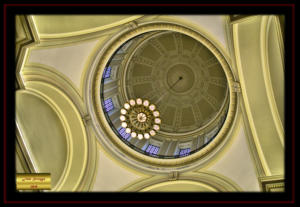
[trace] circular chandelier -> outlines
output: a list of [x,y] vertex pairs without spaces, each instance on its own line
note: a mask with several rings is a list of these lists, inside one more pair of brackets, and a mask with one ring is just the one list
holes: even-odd
[[154,104],[150,104],[149,100],[143,100],[140,98],[135,99],[137,100],[132,99],[125,103],[123,108],[121,108],[120,113],[121,126],[124,128],[126,133],[131,133],[131,137],[141,139],[145,138],[149,140],[150,136],[155,136],[157,132],[160,128],[161,121],[159,112]]

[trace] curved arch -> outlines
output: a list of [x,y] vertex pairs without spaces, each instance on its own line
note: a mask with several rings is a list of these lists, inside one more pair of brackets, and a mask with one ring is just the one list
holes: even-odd
[[[36,92],[31,90],[18,90],[15,95],[16,97],[16,122],[20,135],[18,142],[21,143],[22,151],[27,154],[33,167],[34,172],[39,172],[39,171],[51,173],[52,184],[52,189],[57,189],[66,173],[69,161],[68,156],[70,153],[70,128],[65,122],[63,117],[57,105],[42,94]],[[53,158],[58,160],[53,163]],[[32,107],[28,109],[28,105]]]
[[[109,43],[105,45],[106,49],[99,53],[95,59],[95,61],[89,72],[87,91],[87,99],[88,109],[94,124],[95,131],[97,132],[100,142],[110,149],[116,157],[140,169],[153,172],[169,172],[170,169],[182,171],[191,167],[191,163],[201,157],[208,155],[225,138],[227,133],[231,127],[231,124],[235,116],[237,98],[235,93],[233,84],[235,79],[231,71],[230,67],[217,48],[214,47],[212,43],[200,34],[190,29],[175,24],[163,23],[157,24],[145,24],[115,37],[115,41]],[[160,31],[163,30],[168,30],[182,33],[192,37],[202,43],[211,50],[221,64],[224,70],[229,83],[230,103],[228,114],[222,129],[215,139],[210,144],[208,147],[192,155],[183,158],[166,160],[158,159],[145,156],[136,152],[132,149],[127,147],[122,141],[118,139],[106,121],[102,110],[102,106],[100,102],[100,84],[103,70],[109,59],[116,49],[128,40],[137,35],[150,31]],[[92,92],[92,96],[88,95],[91,90]],[[107,137],[111,138],[109,141]],[[99,65],[96,64],[100,61]],[[111,144],[112,141],[114,145]]]
[[91,180],[89,177],[94,177],[94,170],[90,171],[90,167],[94,169],[95,166],[88,163],[96,159],[97,153],[95,143],[90,139],[88,139],[85,124],[77,108],[67,96],[60,90],[52,85],[51,84],[35,80],[25,81],[26,90],[39,94],[47,99],[49,103],[51,103],[56,106],[57,110],[61,116],[62,121],[67,127],[69,136],[68,137],[68,146],[69,151],[67,155],[67,160],[66,169],[62,176],[61,180],[56,187],[51,190],[56,191],[73,191],[82,189],[86,189],[90,184]]
[[[208,192],[206,191],[223,192],[238,192],[242,191],[241,187],[240,187],[234,182],[228,178],[212,172],[206,171],[202,171],[200,172],[192,172],[180,174],[179,179],[177,180],[171,180],[165,176],[156,176],[142,180],[136,182],[122,188],[121,191],[128,192],[139,191],[143,192],[150,191],[173,191],[177,192],[182,191],[203,191]],[[178,189],[169,189],[172,187],[176,187]]]
[[[273,97],[272,96],[272,87],[269,75],[270,65],[271,67],[268,57],[268,46],[267,41],[270,35],[267,30],[269,16],[253,16],[247,20],[233,24],[233,34],[238,73],[241,81],[241,90],[243,94],[243,103],[255,145],[265,175],[269,176],[275,174],[282,174],[284,170],[284,145],[283,147],[284,132],[280,126],[280,120],[277,115],[277,108]],[[283,76],[282,81],[279,85],[283,85]],[[272,146],[270,149],[270,143]]]

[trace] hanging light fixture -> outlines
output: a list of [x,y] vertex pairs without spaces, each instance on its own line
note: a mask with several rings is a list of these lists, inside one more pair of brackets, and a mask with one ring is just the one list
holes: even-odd
[[159,111],[157,110],[155,105],[150,103],[148,100],[143,100],[140,98],[135,99],[137,100],[132,99],[125,103],[123,108],[121,108],[120,113],[121,126],[125,129],[126,133],[130,133],[133,138],[137,137],[139,139],[144,139],[142,138],[148,139],[152,136],[155,136],[160,129],[161,120],[159,115],[160,115]]

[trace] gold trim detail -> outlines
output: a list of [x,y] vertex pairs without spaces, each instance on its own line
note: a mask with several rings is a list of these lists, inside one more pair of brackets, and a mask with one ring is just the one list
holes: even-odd
[[267,176],[259,178],[259,179],[261,186],[262,190],[265,192],[284,192],[285,190],[285,184],[284,177],[279,175],[275,175],[277,176]]
[[26,174],[28,173],[23,174],[19,173],[21,174],[16,174],[16,189],[19,190],[51,190],[51,177],[50,173],[40,173]]

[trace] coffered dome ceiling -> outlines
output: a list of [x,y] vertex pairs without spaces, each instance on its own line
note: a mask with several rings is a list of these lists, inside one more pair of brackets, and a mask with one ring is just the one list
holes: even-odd
[[148,99],[152,103],[156,103],[161,113],[162,124],[161,127],[161,133],[185,133],[194,131],[206,125],[214,119],[224,104],[227,92],[227,84],[226,77],[220,64],[214,55],[204,45],[192,38],[183,34],[172,32],[161,32],[148,35],[143,38],[142,42],[135,48],[132,55],[128,60],[128,67],[126,71],[124,84],[128,98],[135,98],[139,97]]
[[[203,38],[204,43],[184,33],[170,30],[156,30],[138,34],[124,42],[111,53],[109,60],[105,64],[100,87],[100,96],[102,108],[109,125],[120,140],[126,144],[125,148],[120,143],[116,145],[126,151],[127,146],[144,155],[164,159],[173,159],[191,155],[199,151],[209,144],[215,138],[222,127],[228,111],[229,103],[229,86],[224,70],[224,59],[219,52],[218,57],[211,50],[217,50],[213,45]],[[120,110],[128,100],[141,98],[155,104],[160,113],[161,122],[160,129],[151,139],[139,139],[132,137],[128,129],[128,135],[121,125],[120,116]],[[153,152],[147,150],[153,146]],[[223,64],[219,63],[222,58]]]

